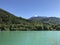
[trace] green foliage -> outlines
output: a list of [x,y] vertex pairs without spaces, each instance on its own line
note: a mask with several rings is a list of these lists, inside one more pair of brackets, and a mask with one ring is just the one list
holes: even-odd
[[[2,9],[0,9],[0,30],[3,31],[42,31],[55,30],[60,30],[60,25],[55,25],[51,23],[44,23],[41,21],[35,20],[31,20],[25,19],[21,17],[17,17],[14,15]],[[47,20],[46,18],[45,20]],[[40,17],[40,19],[41,19],[41,18]],[[50,19],[50,21],[51,21],[51,20]]]

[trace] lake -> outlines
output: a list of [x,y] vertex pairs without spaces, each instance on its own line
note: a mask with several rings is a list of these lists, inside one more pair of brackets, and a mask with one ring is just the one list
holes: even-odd
[[2,31],[4,32],[0,32],[0,45],[60,45],[60,31],[9,31],[11,32],[7,31],[6,32]]

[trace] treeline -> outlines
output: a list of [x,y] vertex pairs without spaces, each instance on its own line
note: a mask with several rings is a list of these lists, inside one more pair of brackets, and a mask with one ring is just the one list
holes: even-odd
[[4,24],[0,24],[0,31],[59,31],[60,29],[60,25],[51,25],[43,24],[37,25],[39,24],[36,25],[32,24],[34,25],[29,24],[31,25],[18,24],[12,24],[8,25]]

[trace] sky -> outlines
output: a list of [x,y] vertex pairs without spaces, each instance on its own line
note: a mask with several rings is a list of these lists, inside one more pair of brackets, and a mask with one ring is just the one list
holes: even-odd
[[60,0],[0,0],[0,8],[1,8],[19,17],[28,18],[32,17],[33,16],[43,16],[52,17],[50,16],[55,17],[60,17]]

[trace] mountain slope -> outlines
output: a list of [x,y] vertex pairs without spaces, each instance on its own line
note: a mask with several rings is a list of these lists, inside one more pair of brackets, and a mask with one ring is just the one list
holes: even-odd
[[41,21],[43,19],[48,18],[46,17],[39,16],[37,17],[32,17],[28,19],[30,20],[34,20]]
[[25,21],[26,23],[26,20],[25,19],[21,17],[17,17],[14,15],[2,9],[0,9],[0,23],[11,24],[19,24],[23,22],[21,21]]
[[44,31],[48,30],[46,31],[51,30],[60,30],[60,25],[56,25],[56,24],[60,24],[60,18],[52,17],[34,17],[33,19],[33,17],[29,19],[25,19],[21,17],[18,17],[10,13],[9,12],[2,9],[0,9],[0,30],[3,31],[41,31],[44,30]]
[[58,24],[56,25],[60,24],[60,18],[54,17],[33,17],[28,20],[36,20],[40,21],[44,23],[47,23]]
[[17,30],[23,30],[21,31],[26,30],[31,30],[36,28],[32,26],[34,25],[33,24],[32,21],[30,21],[21,17],[18,17],[2,9],[0,9],[0,29],[3,30],[8,30],[6,29],[10,30],[14,30],[12,31]]

